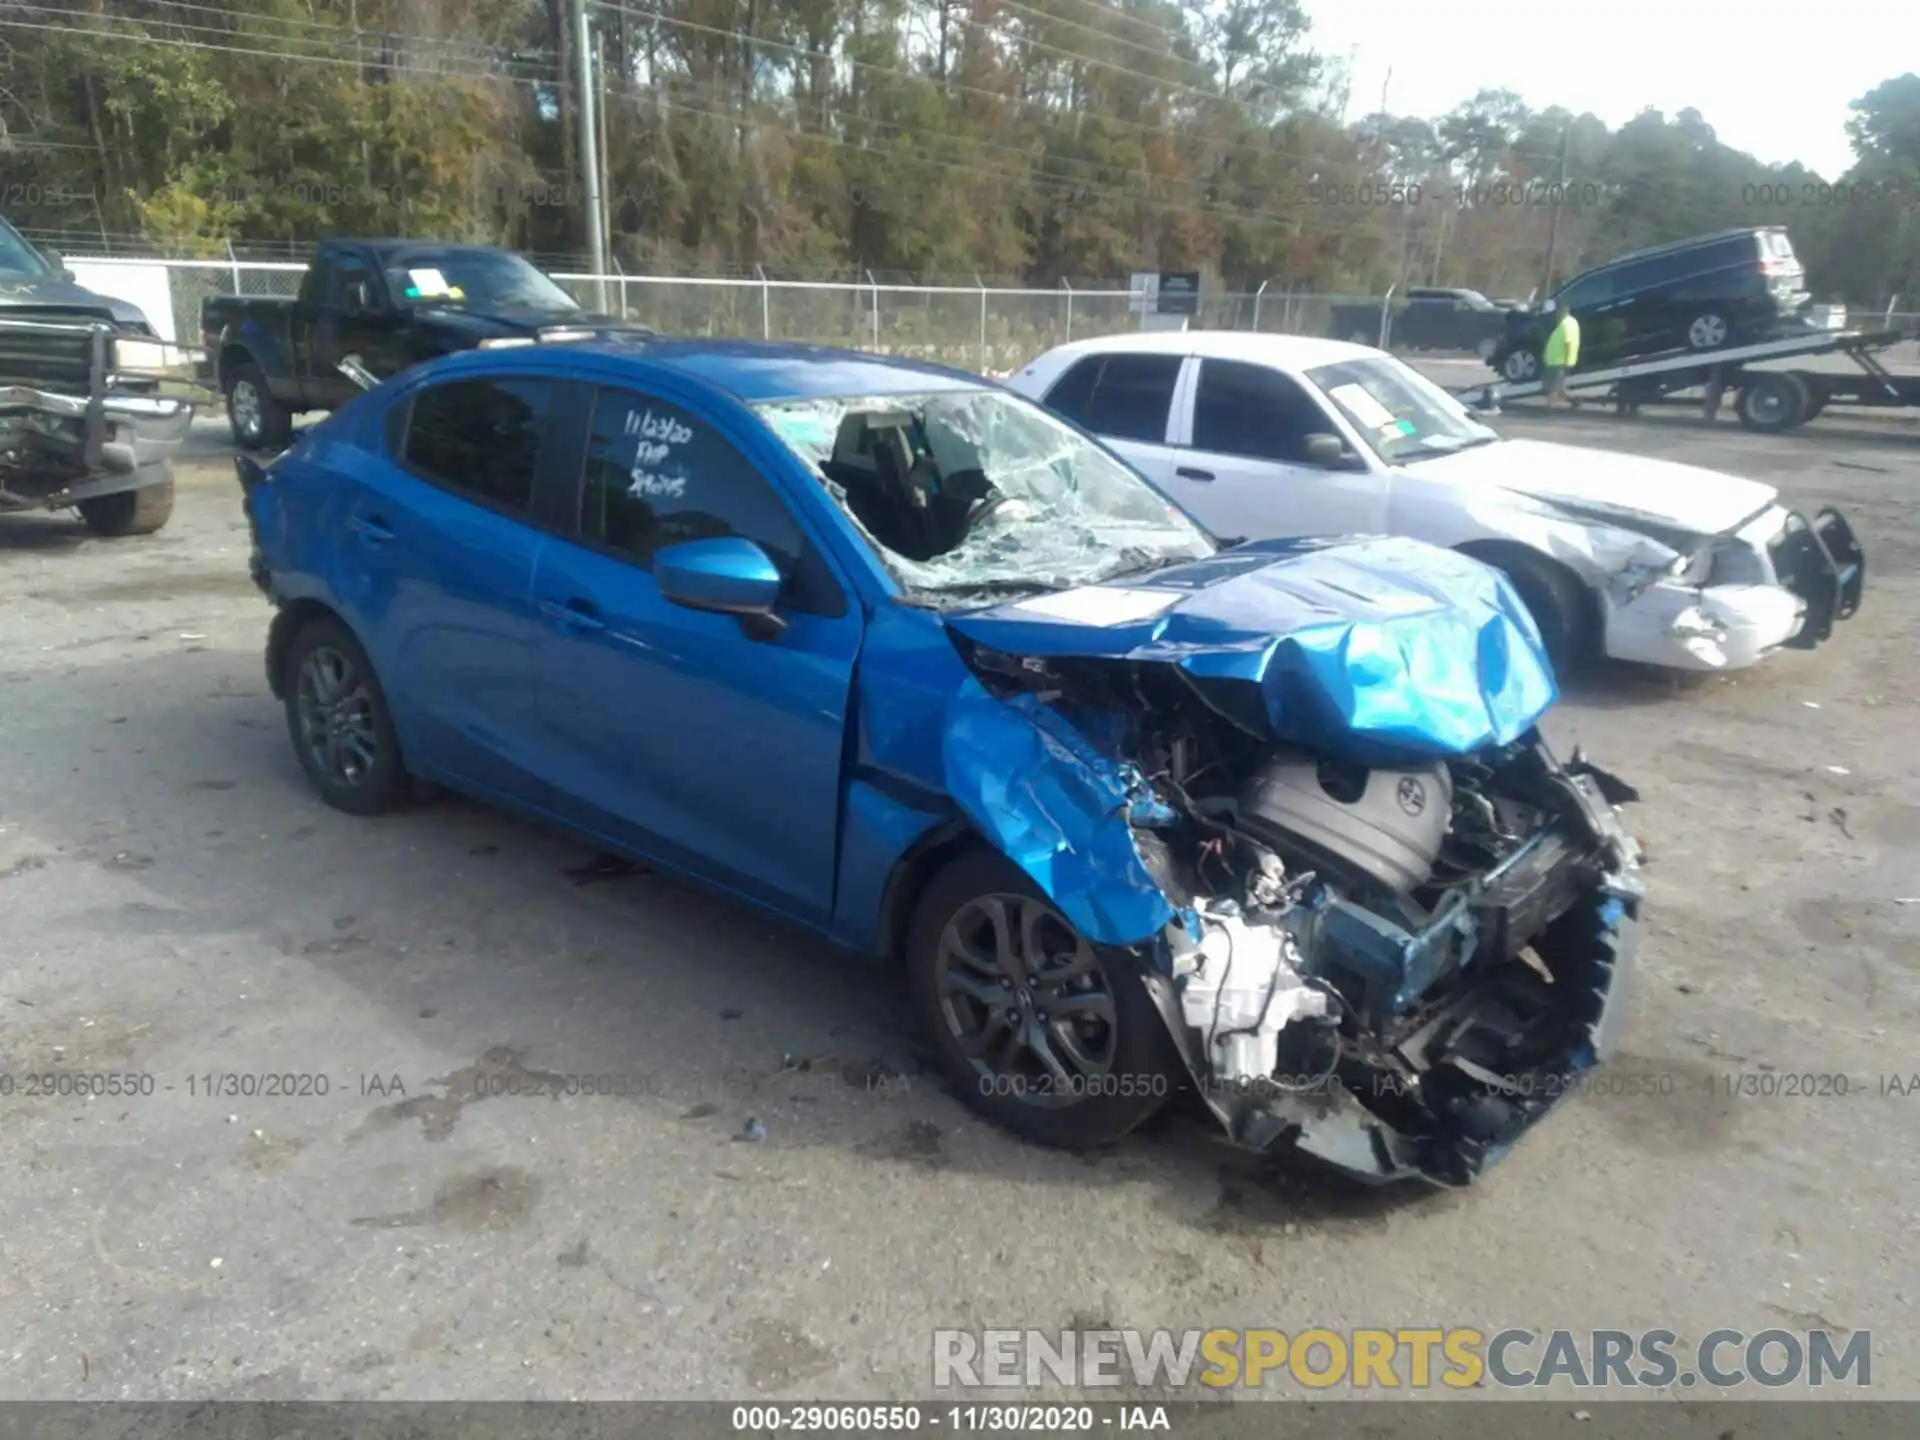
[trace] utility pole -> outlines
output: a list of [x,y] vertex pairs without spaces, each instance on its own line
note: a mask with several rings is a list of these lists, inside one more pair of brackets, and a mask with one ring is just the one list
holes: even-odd
[[[585,181],[585,206],[592,267],[596,278],[607,274],[606,236],[603,225],[602,176],[602,158],[599,152],[597,120],[598,96],[587,10],[588,0],[572,0],[574,9],[578,136],[578,144]],[[606,304],[604,280],[595,278],[596,309],[604,313]]]
[[1562,209],[1564,203],[1571,128],[1569,124],[1563,127],[1562,140],[1556,171],[1555,190],[1542,294],[1552,294],[1553,280]]

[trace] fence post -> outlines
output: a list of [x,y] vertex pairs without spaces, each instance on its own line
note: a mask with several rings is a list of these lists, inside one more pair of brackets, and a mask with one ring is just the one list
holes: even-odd
[[1895,293],[1890,299],[1883,315],[1883,328],[1891,326],[1891,317],[1895,313],[1901,296]]
[[979,345],[980,359],[978,370],[983,375],[987,373],[988,351],[988,301],[987,290],[980,276],[976,272],[973,278],[980,293],[979,324]]
[[770,312],[770,288],[762,265],[756,264],[756,274],[760,282],[763,336],[763,340],[771,340]]
[[871,291],[871,320],[872,348],[877,354],[880,349],[880,329],[879,288],[871,270],[867,268],[865,272]]
[[1260,329],[1260,317],[1262,298],[1266,289],[1270,283],[1270,279],[1263,279],[1257,289],[1253,298],[1253,308],[1251,329],[1257,333]]
[[239,263],[229,239],[224,242],[231,270],[232,289],[231,293],[237,296],[241,294],[241,284]]
[[1390,305],[1397,284],[1390,284],[1382,301],[1379,332],[1379,348],[1384,350],[1388,349],[1390,333]]
[[1073,310],[1073,292],[1070,282],[1063,276],[1060,282],[1065,292],[1065,342],[1071,342],[1072,336]]

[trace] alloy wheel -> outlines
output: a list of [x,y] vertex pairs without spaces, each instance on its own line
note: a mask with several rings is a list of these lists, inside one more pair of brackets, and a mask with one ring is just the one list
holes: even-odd
[[1695,318],[1689,326],[1688,337],[1692,347],[1698,349],[1714,348],[1724,343],[1728,335],[1728,324],[1722,316],[1715,314],[1706,314]]
[[1112,1072],[1119,1021],[1106,975],[1094,950],[1055,910],[1038,900],[1014,894],[987,894],[968,903],[950,918],[938,945],[937,986],[941,1014],[950,1033],[983,1081],[997,1082],[995,1090],[1040,1106],[1061,1106],[1101,1092],[1100,1079]]
[[379,745],[367,683],[350,657],[331,646],[316,646],[304,659],[297,678],[296,705],[302,743],[315,770],[337,785],[355,788],[365,783],[377,765]]

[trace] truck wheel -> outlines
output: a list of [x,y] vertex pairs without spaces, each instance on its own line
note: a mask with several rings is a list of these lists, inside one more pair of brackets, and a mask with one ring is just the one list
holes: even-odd
[[230,425],[236,445],[247,451],[278,451],[290,443],[293,417],[287,407],[272,396],[265,378],[255,362],[248,360],[237,364],[226,378],[226,402]]
[[163,466],[164,479],[135,489],[79,502],[76,507],[87,526],[97,535],[114,538],[153,533],[163,528],[170,518],[174,503],[175,487],[172,473]]
[[1091,1148],[1117,1141],[1165,1105],[1184,1073],[1163,1019],[1131,954],[1093,945],[1078,935],[1024,873],[1000,854],[981,849],[965,853],[937,875],[920,899],[910,930],[906,958],[916,1011],[958,1099],[991,1121],[1035,1143],[1065,1148]]
[[1811,398],[1808,387],[1798,376],[1788,372],[1770,372],[1757,375],[1740,391],[1736,407],[1739,420],[1744,427],[1760,433],[1777,433],[1794,427],[1809,417]]

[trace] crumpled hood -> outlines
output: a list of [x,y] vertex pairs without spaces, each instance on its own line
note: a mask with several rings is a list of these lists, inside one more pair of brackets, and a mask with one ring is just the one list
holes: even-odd
[[1531,618],[1503,575],[1473,559],[1407,538],[1263,541],[1176,568],[946,617],[965,654],[974,646],[1021,658],[1101,660],[1174,666],[1207,704],[1252,735],[1309,747],[1323,757],[1367,764],[1469,754],[1525,735],[1558,697],[1552,671]]
[[1690,465],[1592,448],[1515,438],[1420,461],[1407,467],[1408,474],[1457,485],[1505,488],[1551,502],[1561,502],[1591,510],[1609,509],[1623,512],[1623,524],[1637,514],[1663,526],[1708,536],[1729,530],[1771,504],[1778,495],[1775,486]]

